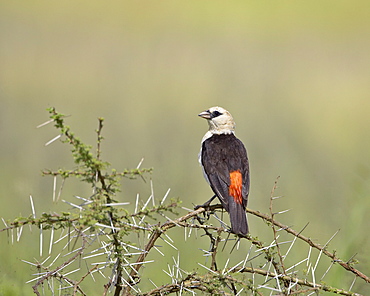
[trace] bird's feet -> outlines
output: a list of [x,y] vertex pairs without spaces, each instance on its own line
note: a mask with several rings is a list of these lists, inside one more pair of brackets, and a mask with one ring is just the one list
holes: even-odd
[[198,210],[199,208],[203,208],[207,211],[211,210],[210,209],[210,206],[211,202],[215,199],[216,195],[215,194],[212,198],[203,204],[202,205],[198,205],[194,206],[194,210]]

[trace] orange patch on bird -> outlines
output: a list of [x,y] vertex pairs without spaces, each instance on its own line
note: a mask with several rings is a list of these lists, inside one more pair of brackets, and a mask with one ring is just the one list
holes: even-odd
[[239,169],[238,171],[233,171],[229,173],[230,178],[229,195],[233,197],[235,202],[239,204],[242,204],[242,175]]

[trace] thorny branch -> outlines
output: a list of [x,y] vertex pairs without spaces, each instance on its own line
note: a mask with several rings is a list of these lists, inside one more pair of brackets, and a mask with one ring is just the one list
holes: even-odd
[[247,212],[256,216],[279,227],[285,231],[291,234],[304,241],[312,247],[318,250],[324,254],[328,257],[332,259],[333,262],[337,263],[347,270],[353,273],[357,276],[364,280],[365,282],[370,283],[370,279],[368,276],[356,269],[347,262],[345,262],[336,256],[335,254],[328,251],[323,247],[318,244],[314,243],[311,239],[305,236],[291,228],[283,224],[267,215],[251,209],[247,208]]
[[[361,294],[346,291],[342,289],[336,289],[332,287],[320,284],[310,282],[305,279],[303,280],[298,278],[285,275],[283,275],[257,268],[248,267],[244,267],[236,270],[238,272],[244,273],[245,272],[258,274],[272,278],[280,278],[285,281],[291,283],[296,283],[302,286],[310,287],[311,288],[318,291],[319,290],[327,291],[329,292],[333,292],[337,294],[351,296],[361,296]],[[290,296],[293,293],[289,293]],[[299,292],[302,293],[302,291]]]
[[145,259],[155,244],[156,240],[165,232],[170,229],[191,218],[196,216],[206,210],[204,208],[200,208],[183,216],[175,220],[166,222],[161,226],[155,228],[152,233],[147,244],[146,245],[143,252],[141,253],[136,261],[136,264],[134,265],[127,281],[131,285],[126,286],[123,291],[123,295],[130,295],[131,287],[132,282],[130,278],[134,279],[138,277],[138,270],[142,267],[142,263]]
[[[272,259],[272,264],[273,264],[276,271],[280,274],[286,275],[286,271],[284,263],[283,257],[281,254],[280,245],[278,241],[278,237],[276,228],[274,224],[272,224],[271,228],[272,228],[274,240],[277,250],[278,257],[279,263],[278,263],[273,260]],[[279,177],[275,180],[275,182],[271,192],[270,199],[270,203],[269,208],[271,219],[274,220],[275,214],[273,211],[273,201],[276,197],[274,195],[276,188],[277,190],[277,185]],[[287,288],[289,287],[289,282],[283,279],[284,286]]]
[[[282,269],[282,273],[285,274],[286,274],[285,268],[282,255],[281,254],[280,245],[278,242],[278,237],[276,228],[274,224],[272,224],[272,227],[271,227],[273,231],[274,239],[277,249],[277,251],[279,258],[279,262]],[[270,207],[269,205],[270,215],[271,219],[274,220],[275,214],[273,211],[273,207],[274,193],[277,188],[277,181],[279,180],[276,180],[274,184],[273,188],[271,192],[270,201]]]
[[70,263],[74,261],[83,253],[86,246],[86,240],[82,235],[82,245],[79,249],[74,256],[73,256],[56,268],[50,271],[49,271],[37,281],[35,285],[32,287],[34,292],[37,296],[41,296],[40,292],[38,290],[38,286],[39,286],[44,283],[43,282],[51,277],[58,277],[62,278],[66,280],[74,285],[74,290],[78,290],[82,295],[85,295],[82,290],[79,286],[80,282],[82,282],[83,278],[77,284],[75,281],[67,279],[59,272],[62,270]]
[[[97,131],[97,145],[95,158],[90,152],[90,147],[77,138],[63,122],[64,116],[51,107],[49,111],[55,126],[66,138],[63,142],[71,144],[73,157],[77,166],[74,170],[43,171],[43,175],[59,176],[64,180],[70,177],[80,177],[84,181],[93,185],[93,196],[84,201],[96,202],[95,212],[91,210],[83,222],[79,220],[88,209],[77,205],[80,212],[79,217],[68,214],[44,214],[39,218],[33,217],[18,219],[8,226],[0,231],[20,229],[26,224],[51,227],[58,226],[62,229],[67,229],[68,242],[66,246],[70,246],[73,238],[76,244],[78,239],[82,240],[81,247],[73,251],[74,255],[51,270],[41,264],[32,264],[44,272],[38,274],[33,290],[36,295],[40,296],[39,287],[53,277],[68,283],[73,295],[86,295],[82,289],[81,284],[88,276],[101,269],[110,268],[113,272],[104,288],[103,295],[113,292],[114,296],[131,295],[133,289],[137,295],[163,295],[173,293],[191,292],[195,290],[210,294],[231,294],[223,291],[224,286],[234,295],[239,295],[243,290],[250,291],[255,295],[263,295],[260,291],[260,286],[247,280],[237,278],[246,273],[251,274],[253,279],[257,275],[263,276],[266,283],[274,279],[279,287],[279,295],[291,295],[319,291],[328,291],[342,295],[362,296],[361,295],[298,277],[296,273],[288,273],[284,265],[284,257],[281,253],[278,231],[282,230],[304,242],[332,260],[332,264],[336,263],[370,284],[370,278],[352,266],[351,259],[345,262],[326,249],[326,245],[322,246],[313,242],[302,234],[276,220],[272,207],[277,181],[271,193],[269,215],[248,209],[248,213],[260,218],[272,225],[273,235],[273,244],[266,246],[259,240],[250,236],[244,237],[261,252],[251,258],[246,257],[243,266],[239,263],[230,269],[226,264],[222,271],[218,269],[216,260],[223,234],[231,235],[227,228],[207,225],[199,215],[208,211],[212,212],[223,207],[219,205],[208,206],[207,209],[200,207],[178,218],[150,226],[143,218],[157,214],[162,217],[162,212],[179,206],[173,202],[165,205],[161,202],[159,206],[154,206],[154,195],[152,208],[145,208],[149,200],[142,209],[136,208],[134,212],[123,211],[123,214],[113,207],[102,206],[101,203],[115,203],[114,196],[118,190],[118,177],[130,177],[140,176],[151,169],[141,169],[125,170],[119,173],[114,170],[107,172],[109,164],[101,160],[101,148],[103,119],[99,117],[99,125]],[[202,265],[208,272],[203,273],[182,271],[186,276],[172,277],[172,283],[163,285],[144,293],[134,288],[141,280],[140,270],[151,250],[155,247],[156,241],[176,226],[189,229],[200,229],[211,241],[211,246],[207,254],[211,259],[210,268]],[[102,250],[102,254],[106,256],[106,262],[96,263],[76,280],[72,280],[65,271],[67,266],[73,262],[78,262],[88,246],[95,240],[100,241],[101,245],[89,254]],[[124,238],[131,231],[147,231],[151,233],[143,248],[137,248],[131,244],[128,248],[140,251],[135,253],[128,251],[124,254],[127,243]],[[268,262],[275,270],[252,267],[252,260],[262,254]],[[97,230],[90,235],[83,233],[95,226]],[[106,237],[108,242],[102,242],[101,236]],[[78,233],[76,237],[68,237],[74,232]],[[130,266],[130,271],[125,270],[125,266]],[[276,245],[277,257],[273,250]],[[138,225],[134,219],[140,219]],[[242,288],[237,292],[237,286]],[[124,280],[124,273],[128,276]],[[238,238],[237,243],[243,238]],[[199,224],[193,222],[198,220]],[[74,228],[71,232],[70,227]]]
[[[231,276],[224,276],[219,273],[212,274],[208,273],[203,275],[195,274],[190,274],[185,278],[177,283],[163,285],[140,295],[144,296],[167,295],[167,294],[180,292],[184,290],[199,290],[205,292],[214,292],[218,291],[208,284],[216,281],[221,277],[229,283],[236,283],[241,285],[245,285],[245,283]],[[308,289],[296,291],[291,291],[287,290],[288,295],[293,295],[316,291],[325,291],[334,293],[339,295],[352,296],[362,296],[364,295],[343,290],[344,289],[338,289],[322,284],[318,284],[287,275],[282,275],[259,268],[245,267],[234,270],[235,273],[246,273],[257,274],[262,276],[266,276],[270,278],[278,278],[292,284],[297,284],[308,288]],[[256,294],[263,295],[263,294],[255,290]]]
[[[153,231],[143,251],[137,259],[127,281],[129,284],[124,287],[122,295],[130,295],[131,287],[137,283],[130,281],[130,278],[139,280],[139,270],[142,264],[157,240],[163,233],[176,226],[205,229],[206,233],[211,229],[217,231],[218,235],[222,232],[227,232],[227,229],[203,225],[191,224],[184,222],[190,218],[195,217],[207,210],[203,208],[198,208],[197,210],[190,212],[183,216],[175,220],[165,222],[162,226],[158,225]],[[279,278],[289,287],[289,283],[293,283],[308,287],[313,290],[334,291],[338,294],[343,295],[349,295],[358,296],[362,295],[340,289],[338,289],[328,286],[310,282],[305,279],[301,279],[290,276],[280,272],[276,273],[261,269],[250,267],[237,268],[232,272],[258,274],[274,278]],[[306,243],[322,252],[334,261],[339,263],[344,268],[351,271],[358,276],[368,282],[368,277],[356,269],[341,260],[333,254],[329,252],[319,245],[314,243],[300,233],[273,219],[269,216],[247,208],[247,212],[265,220],[306,242]],[[193,282],[185,281],[181,283],[181,289],[179,284],[166,285],[141,295],[163,295],[163,293],[169,293],[181,291],[184,288],[204,290],[204,288],[200,282],[195,286]],[[250,241],[258,247],[263,249],[263,243],[247,235],[246,239]],[[212,210],[223,207],[220,205],[212,205]],[[212,260],[211,266],[215,265]],[[216,273],[218,272],[214,269]]]

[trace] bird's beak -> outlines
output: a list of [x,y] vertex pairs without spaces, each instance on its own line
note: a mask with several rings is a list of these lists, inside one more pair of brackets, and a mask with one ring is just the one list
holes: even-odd
[[211,112],[210,114],[209,110],[205,110],[207,111],[204,111],[197,115],[205,119],[211,119]]

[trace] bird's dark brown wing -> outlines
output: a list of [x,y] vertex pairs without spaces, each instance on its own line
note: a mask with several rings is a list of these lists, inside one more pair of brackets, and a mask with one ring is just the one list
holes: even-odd
[[220,135],[213,135],[202,143],[202,148],[201,159],[205,174],[207,175],[211,188],[218,197],[226,210],[228,211],[230,199],[229,188],[231,183],[230,176],[230,172],[240,172],[242,176],[242,188],[241,192],[242,198],[242,203],[244,208],[246,207],[249,191],[249,164],[246,150],[242,142],[232,134],[222,134]]

